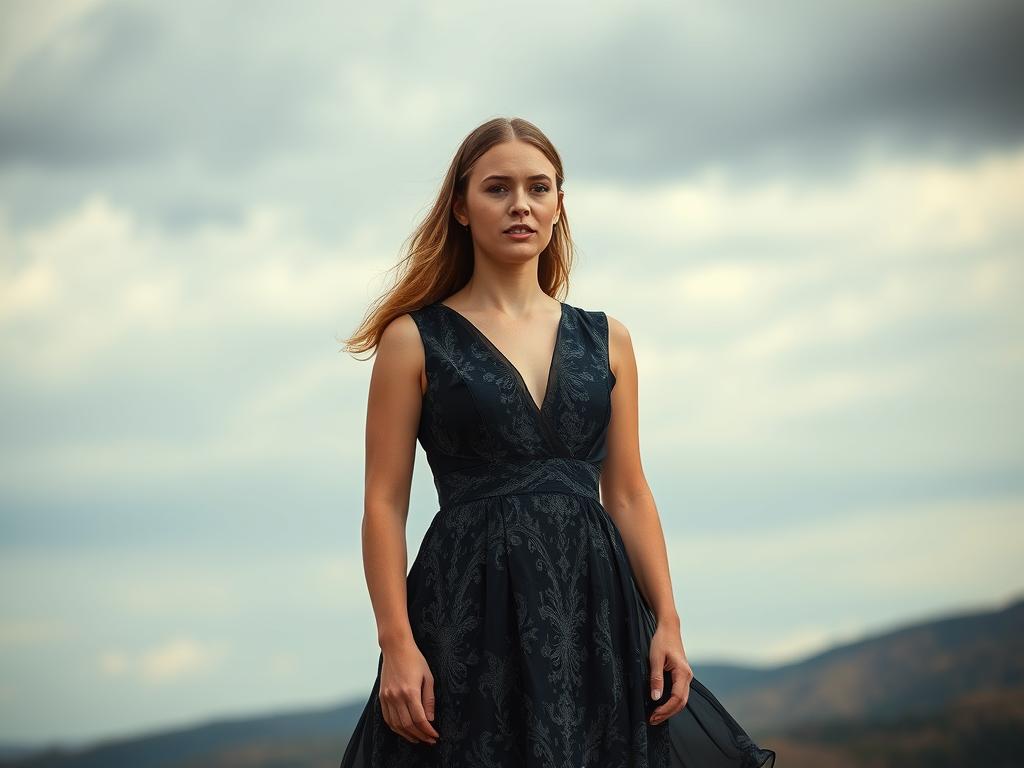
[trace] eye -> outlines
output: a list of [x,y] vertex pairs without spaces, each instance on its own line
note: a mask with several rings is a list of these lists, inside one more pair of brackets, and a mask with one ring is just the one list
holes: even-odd
[[[533,189],[536,190],[539,188],[540,193],[546,193],[550,191],[550,188],[547,184],[539,183],[534,185]],[[487,191],[492,193],[500,189],[505,189],[505,185],[501,184],[495,184],[487,188]]]

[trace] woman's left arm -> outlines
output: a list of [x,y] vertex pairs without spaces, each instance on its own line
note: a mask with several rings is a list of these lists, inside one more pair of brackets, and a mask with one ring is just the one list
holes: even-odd
[[651,693],[653,700],[661,697],[663,669],[672,673],[672,696],[655,710],[650,722],[657,723],[683,708],[688,697],[689,683],[693,676],[683,648],[679,618],[674,599],[665,540],[656,504],[642,468],[639,444],[638,411],[638,375],[631,338],[627,328],[609,315],[609,363],[616,380],[612,392],[612,412],[608,436],[608,453],[602,468],[600,483],[602,503],[621,534],[638,585],[656,618],[657,626],[651,645]]

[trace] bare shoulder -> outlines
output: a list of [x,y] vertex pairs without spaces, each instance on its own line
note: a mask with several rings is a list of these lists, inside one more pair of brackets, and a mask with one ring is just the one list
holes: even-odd
[[400,353],[404,350],[411,350],[418,349],[422,352],[422,347],[419,330],[411,314],[405,313],[394,318],[385,326],[382,332],[378,349],[382,352],[385,348],[390,351]]
[[622,361],[628,361],[632,359],[632,345],[631,336],[626,325],[617,318],[605,312],[607,318],[608,326],[609,356],[609,364],[613,374],[618,378],[620,373]]
[[625,324],[617,318],[606,313],[608,324],[609,345],[615,349],[628,350],[632,348],[631,336],[629,331]]
[[422,391],[425,387],[426,380],[425,371],[425,354],[419,328],[411,315],[407,313],[396,317],[387,324],[382,331],[376,354],[375,368],[380,368],[383,373],[400,378],[410,377],[419,380]]
[[609,340],[614,341],[619,343],[628,342],[630,338],[628,330],[624,323],[617,318],[605,312],[608,321],[609,331]]

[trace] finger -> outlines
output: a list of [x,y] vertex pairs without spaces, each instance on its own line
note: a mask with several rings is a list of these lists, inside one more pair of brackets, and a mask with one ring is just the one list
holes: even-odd
[[407,708],[412,719],[412,727],[417,737],[426,742],[434,742],[439,736],[427,719],[419,695],[417,695],[411,701],[407,702]]
[[689,682],[693,674],[685,667],[681,665],[673,667],[670,671],[672,683],[672,690],[669,699],[652,712],[651,722],[656,723],[681,711],[685,706],[689,696]]
[[435,716],[435,700],[433,688],[434,684],[433,677],[429,674],[424,676],[422,688],[423,696],[423,702],[424,710],[428,720],[433,721]]
[[402,721],[404,729],[414,742],[433,742],[437,739],[423,728],[423,723],[430,727],[420,704],[419,693],[409,692],[405,694],[405,699],[397,705]]
[[656,722],[667,718],[681,710],[684,703],[681,697],[673,692],[670,696],[668,700],[654,710],[651,717],[652,722]]
[[663,654],[654,654],[651,658],[651,671],[650,675],[651,697],[654,701],[662,697],[664,665],[665,660]]
[[382,713],[386,723],[390,729],[398,735],[405,738],[401,731],[401,726],[395,715],[394,710],[390,702],[383,698],[380,699]]
[[381,699],[382,704],[382,708],[386,713],[385,719],[392,731],[407,741],[415,743],[417,741],[412,738],[408,729],[403,725],[399,706],[389,698],[387,699]]
[[690,682],[693,677],[692,672],[688,666],[685,667],[681,666],[673,669],[673,691],[679,694],[681,702],[680,709],[686,706],[690,692]]
[[[423,683],[421,689],[423,713],[427,721],[433,721],[435,716],[435,699],[433,691],[434,680],[430,674],[424,676]],[[439,738],[439,734],[436,730],[432,723],[428,723],[427,727],[434,738]]]
[[402,729],[408,739],[414,743],[418,743],[424,740],[419,734],[407,701],[402,701],[396,703],[396,708],[402,725]]

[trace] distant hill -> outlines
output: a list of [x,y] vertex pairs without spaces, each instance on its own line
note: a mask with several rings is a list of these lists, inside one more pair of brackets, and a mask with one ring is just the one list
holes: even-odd
[[765,738],[764,742],[777,750],[780,768],[1015,768],[1024,765],[1019,735],[1024,732],[1024,688],[1010,691],[967,695],[947,703],[940,709],[927,714],[903,715],[873,720],[846,720],[796,726]]
[[[794,663],[763,669],[726,665],[693,665],[694,673],[748,729],[754,739],[778,751],[779,768],[906,768],[972,765],[996,768],[1024,763],[1016,757],[1018,734],[1024,731],[1024,602],[1022,598],[999,610],[966,612],[909,626],[836,647]],[[289,765],[336,767],[366,698],[325,710],[220,720],[203,725],[106,740],[80,748],[43,750],[19,757],[17,745],[0,746],[0,766],[12,768],[147,768],[161,766],[180,768],[241,768]]]
[[693,666],[695,675],[725,700],[740,722],[756,730],[787,728],[794,725],[843,720],[887,720],[891,718],[940,712],[968,697],[1015,690],[1024,686],[1024,599],[1017,599],[1002,609],[966,611],[941,619],[921,622],[833,648],[796,662],[737,677],[734,672]]

